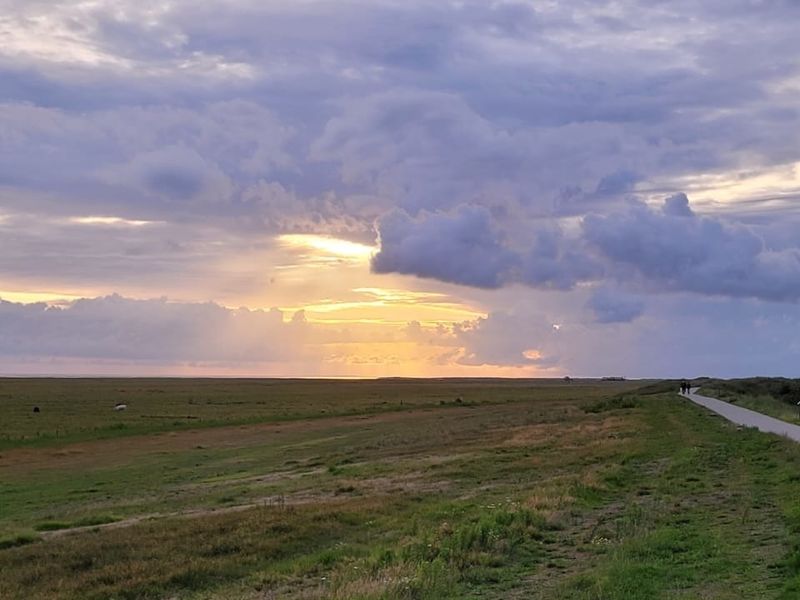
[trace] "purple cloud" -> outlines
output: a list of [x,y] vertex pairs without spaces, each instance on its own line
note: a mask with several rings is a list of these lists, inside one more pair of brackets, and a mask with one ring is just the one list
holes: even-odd
[[0,300],[0,356],[49,357],[115,360],[179,362],[186,361],[205,361],[243,363],[297,359],[308,355],[309,349],[303,345],[307,332],[302,317],[285,321],[281,312],[275,309],[268,311],[240,309],[228,309],[213,303],[175,303],[164,300],[136,300],[114,295],[106,297],[79,300],[64,307],[51,307],[44,304],[20,304]]
[[397,272],[484,288],[496,288],[502,285],[510,270],[516,265],[518,257],[502,245],[491,228],[491,219],[488,210],[477,207],[466,207],[453,214],[423,215],[420,219],[414,220],[402,211],[396,211],[382,218],[378,224],[381,248],[372,261],[373,270],[378,273]]
[[694,216],[681,196],[667,198],[663,211],[657,211],[645,206],[634,206],[626,212],[615,212],[606,216],[588,215],[583,223],[584,236],[593,249],[615,269],[618,278],[638,278],[645,286],[674,291],[690,291],[703,294],[756,298],[777,301],[797,301],[800,297],[800,248],[773,250],[751,229],[742,225],[728,224],[714,218]]
[[642,315],[645,305],[643,299],[637,296],[604,287],[594,291],[587,304],[594,314],[596,323],[628,323]]

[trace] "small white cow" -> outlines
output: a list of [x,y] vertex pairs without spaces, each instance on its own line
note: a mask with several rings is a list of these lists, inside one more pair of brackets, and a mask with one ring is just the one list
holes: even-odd
[[123,403],[119,403],[115,405],[114,410],[117,411],[123,411],[127,409],[127,405]]

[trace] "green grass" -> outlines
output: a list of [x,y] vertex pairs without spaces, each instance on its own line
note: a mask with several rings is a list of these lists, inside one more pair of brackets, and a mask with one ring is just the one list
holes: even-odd
[[52,531],[57,531],[67,529],[85,527],[89,527],[108,524],[116,522],[122,519],[109,515],[90,515],[71,522],[59,521],[46,521],[36,524],[33,528],[37,531],[41,532]]
[[[442,379],[438,380],[397,379],[344,381],[338,380],[243,379],[239,380],[197,379],[0,379],[0,450],[25,445],[44,446],[98,439],[111,439],[152,433],[240,424],[293,421],[334,416],[400,411],[415,407],[457,407],[465,404],[514,402],[530,398],[533,394],[574,399],[606,395],[609,389],[637,387],[636,382],[599,384],[590,380],[577,380],[569,385],[559,380]],[[125,403],[126,411],[114,411],[116,403]]]
[[[38,447],[22,446],[1,452],[0,466],[0,598],[40,598],[343,599],[543,598],[561,600],[797,598],[800,591],[800,445],[754,431],[741,431],[676,395],[670,382],[634,390],[630,384],[588,384],[566,390],[552,382],[482,382],[478,385],[415,381],[363,384],[362,392],[387,394],[385,386],[409,385],[403,410],[380,411],[357,399],[342,410],[362,410],[352,416],[278,421],[271,425],[228,426]],[[439,405],[444,386],[457,385],[468,406]],[[328,382],[312,405],[320,407],[340,384]],[[133,517],[107,528],[90,526]],[[77,534],[63,528],[90,525]]]
[[621,394],[610,398],[602,399],[585,406],[584,411],[592,413],[599,413],[614,410],[629,408],[637,408],[640,404],[638,396]]
[[6,549],[25,545],[39,541],[39,537],[31,534],[21,534],[15,536],[0,538],[0,550],[4,550]]
[[724,380],[711,379],[703,382],[701,393],[711,397],[717,398],[791,423],[800,424],[800,408],[797,404],[800,400],[800,380],[796,380],[781,378],[771,378],[758,377],[746,379]]

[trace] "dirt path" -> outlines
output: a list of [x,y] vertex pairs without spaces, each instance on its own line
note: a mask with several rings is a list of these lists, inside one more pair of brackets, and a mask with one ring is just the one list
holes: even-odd
[[299,494],[292,496],[273,496],[265,497],[249,503],[210,509],[204,508],[192,509],[167,513],[154,513],[136,516],[105,524],[71,527],[50,531],[39,532],[39,536],[43,539],[53,539],[67,535],[89,531],[117,529],[133,526],[145,522],[173,518],[196,518],[240,512],[256,508],[270,508],[279,510],[291,506],[322,502],[341,502],[347,500],[349,496],[342,496],[315,494]]
[[221,507],[208,508],[202,507],[164,513],[153,513],[137,515],[109,523],[96,525],[78,526],[43,532],[39,534],[42,539],[50,539],[87,531],[118,529],[156,520],[175,518],[195,518],[232,513],[258,508],[280,510],[293,506],[324,503],[340,503],[366,495],[371,497],[386,496],[393,496],[399,493],[420,493],[441,492],[450,486],[450,481],[428,481],[417,475],[391,477],[376,477],[363,480],[352,480],[358,488],[356,495],[347,493],[304,491],[287,495],[273,495],[260,497],[245,503]]
[[693,402],[718,414],[730,421],[741,426],[754,427],[763,432],[772,433],[785,437],[800,443],[800,426],[788,423],[779,419],[768,416],[761,413],[726,402],[701,395],[696,393],[697,388],[692,388],[689,393],[681,395]]

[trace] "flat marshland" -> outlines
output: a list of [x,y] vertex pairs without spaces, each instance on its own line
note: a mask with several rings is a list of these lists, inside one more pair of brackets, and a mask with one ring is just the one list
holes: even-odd
[[673,383],[534,380],[411,380],[337,381],[119,379],[0,379],[0,598],[352,599],[525,598],[604,600],[787,598],[800,598],[800,445],[734,426],[678,397]]

